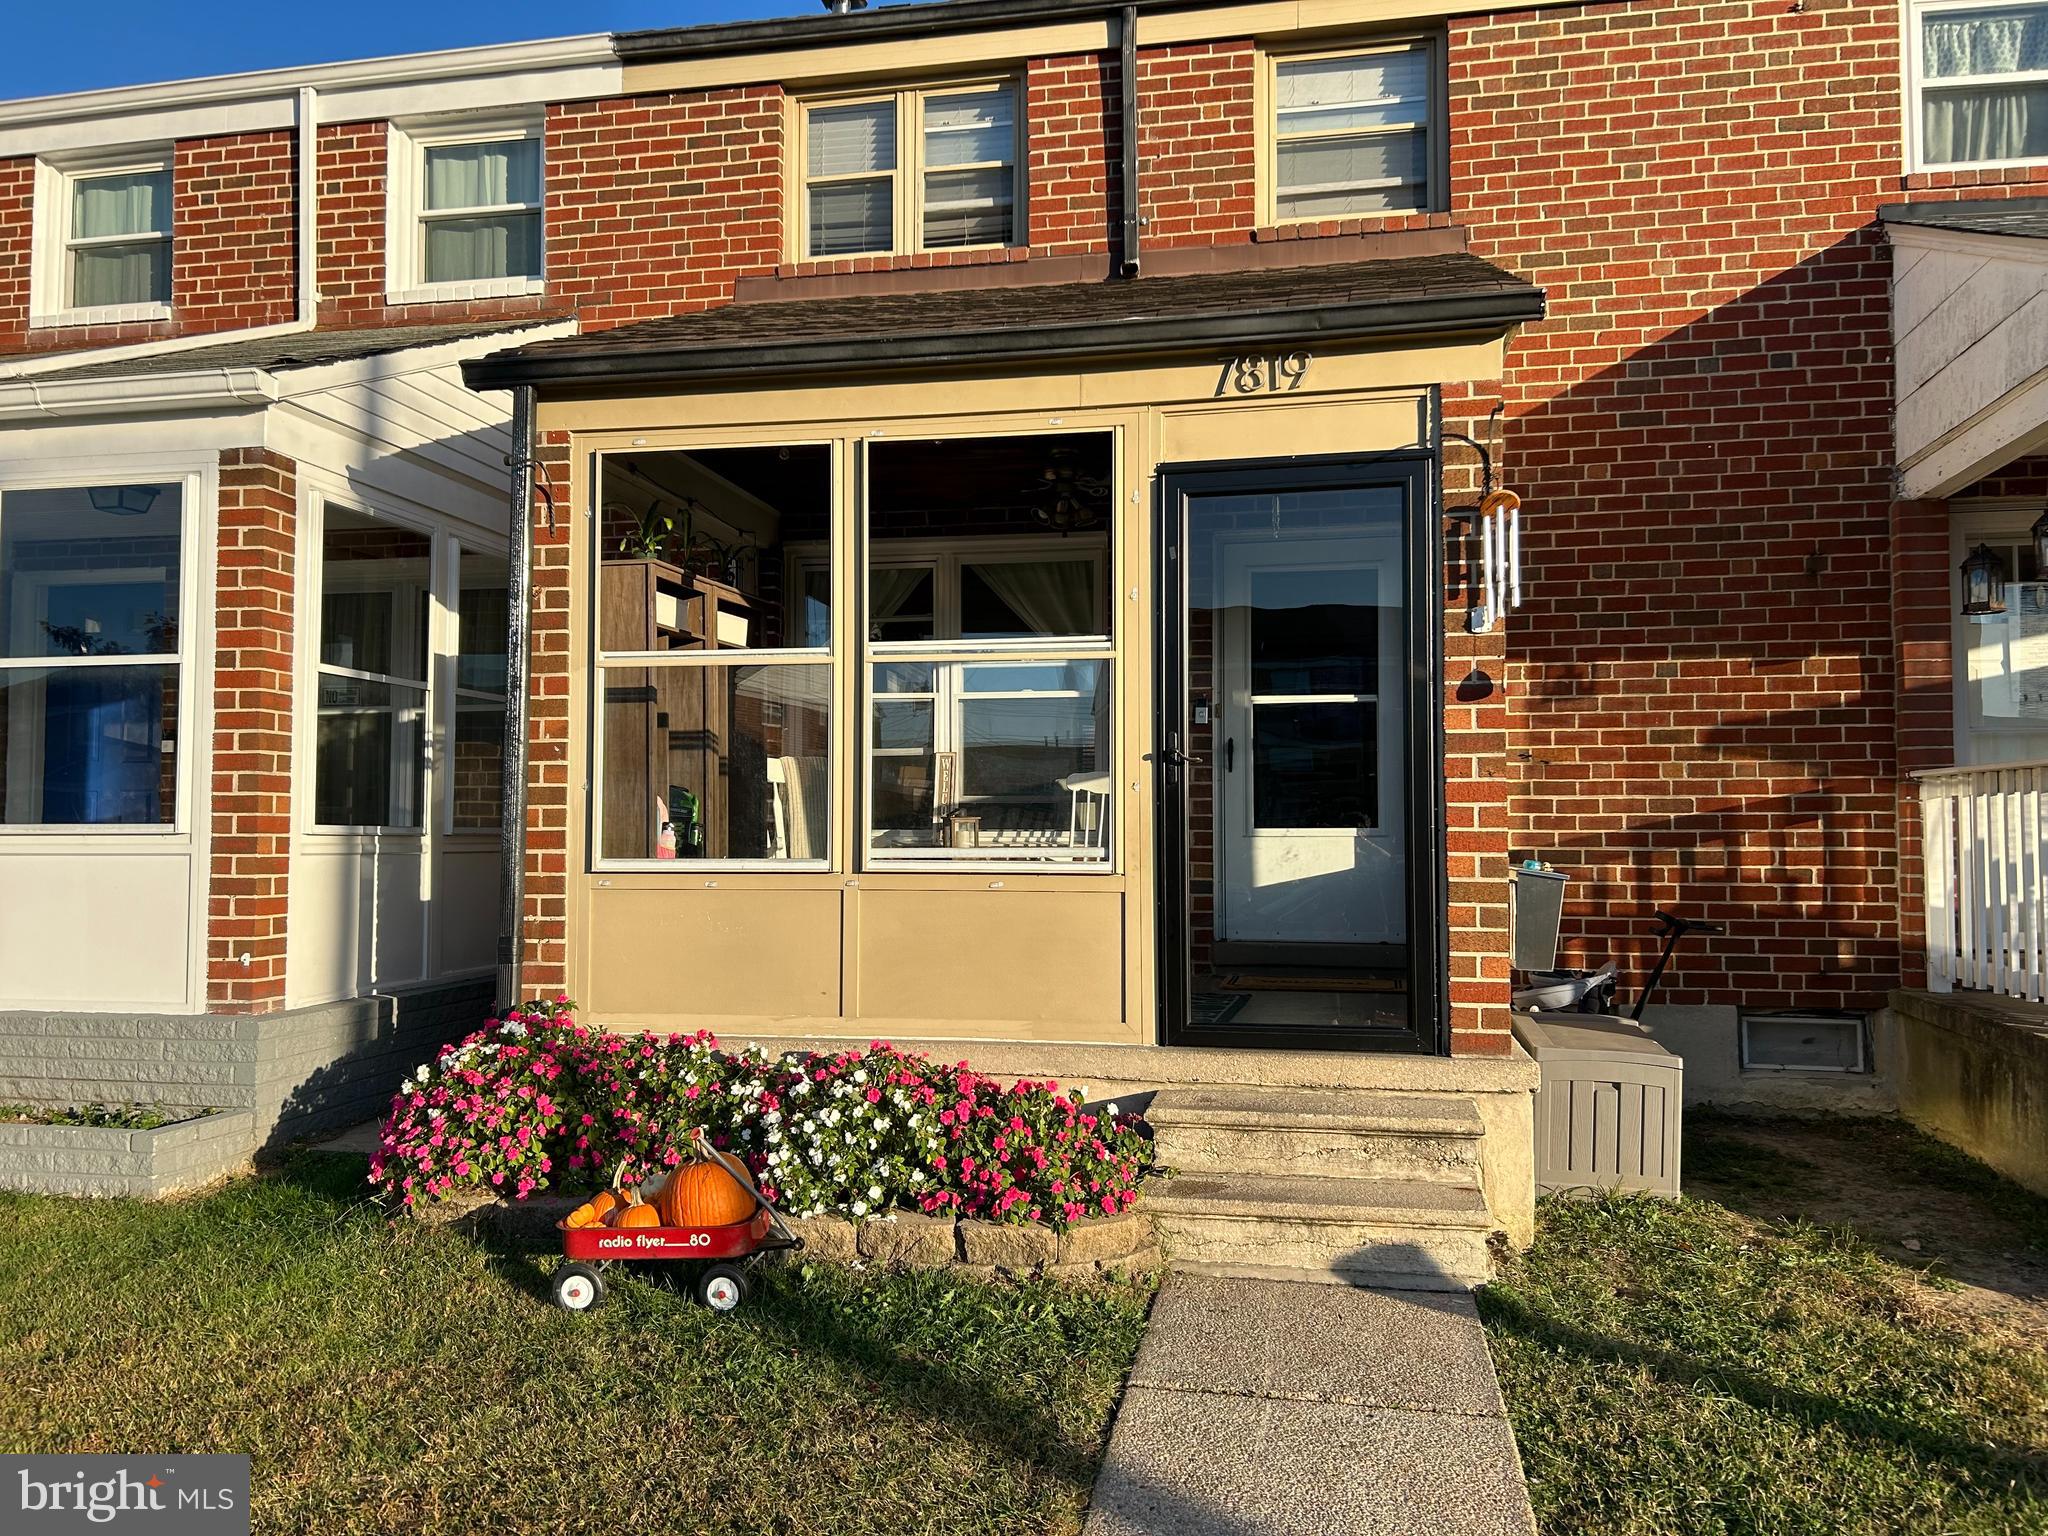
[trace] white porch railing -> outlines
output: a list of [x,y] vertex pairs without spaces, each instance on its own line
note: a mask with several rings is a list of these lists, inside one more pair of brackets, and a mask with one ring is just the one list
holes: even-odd
[[1914,774],[1921,787],[1928,977],[1930,989],[1941,993],[1960,988],[1992,991],[2030,1001],[2048,1000],[2048,846],[2044,846],[2044,797],[2048,797],[2048,760],[1924,771]]

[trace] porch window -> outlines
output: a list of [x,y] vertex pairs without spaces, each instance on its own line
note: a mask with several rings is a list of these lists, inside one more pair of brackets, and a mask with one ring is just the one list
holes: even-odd
[[[1112,704],[1114,663],[1109,619],[1111,439],[1093,435],[875,446],[869,498],[866,624],[868,727],[866,848],[873,865],[979,862],[1108,866],[1113,858]],[[1056,504],[1077,526],[1062,533],[1048,524]]]
[[314,795],[316,824],[328,828],[418,830],[422,825],[426,747],[432,540],[426,533],[339,507],[327,508],[322,535]]
[[8,827],[169,827],[177,821],[179,712],[186,697],[180,624],[184,495],[176,483],[0,492],[0,810]]
[[1911,71],[1915,91],[1919,163],[1928,167],[1991,164],[2048,158],[2048,3],[1986,4],[1979,0],[1918,0],[1914,7]]
[[1272,220],[1286,222],[1427,209],[1438,205],[1433,169],[1438,68],[1434,43],[1427,41],[1337,53],[1273,59],[1270,67]]
[[[832,501],[832,450],[815,444],[614,454],[603,461],[599,528],[597,849],[602,866],[672,861],[762,868],[825,867],[831,857],[832,585],[827,543]],[[793,578],[787,548],[795,540],[818,540],[819,559]]]
[[1015,81],[1003,80],[859,97],[822,99],[801,104],[800,253],[809,259],[1010,245],[1017,239],[1019,121]]

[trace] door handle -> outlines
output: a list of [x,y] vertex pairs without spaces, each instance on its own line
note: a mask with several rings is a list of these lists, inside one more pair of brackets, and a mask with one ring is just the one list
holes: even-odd
[[1170,767],[1184,767],[1202,764],[1202,759],[1188,755],[1177,746],[1162,749],[1158,756],[1161,763]]
[[1225,759],[1226,773],[1234,772],[1234,737],[1227,737],[1225,743]]

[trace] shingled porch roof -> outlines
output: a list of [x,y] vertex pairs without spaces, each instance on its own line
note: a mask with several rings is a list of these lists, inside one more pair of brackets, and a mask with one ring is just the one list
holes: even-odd
[[1398,258],[1109,281],[934,290],[736,304],[503,350],[463,364],[465,379],[476,390],[528,386],[585,390],[658,383],[981,368],[1038,361],[1067,363],[1209,354],[1220,348],[1290,347],[1422,336],[1494,335],[1544,316],[1543,291],[1472,255],[1456,252]]

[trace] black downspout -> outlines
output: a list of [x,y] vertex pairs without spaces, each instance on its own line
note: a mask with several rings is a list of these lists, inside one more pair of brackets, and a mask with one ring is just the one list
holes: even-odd
[[1126,4],[1121,14],[1119,79],[1121,99],[1122,155],[1120,182],[1123,203],[1118,274],[1126,279],[1139,275],[1141,235],[1137,58],[1137,8]]
[[496,1002],[501,1011],[521,1002],[527,749],[526,706],[529,645],[528,604],[530,530],[534,484],[534,387],[517,385],[512,391],[512,451],[507,460],[512,472],[509,509],[507,666],[501,794],[500,902]]

